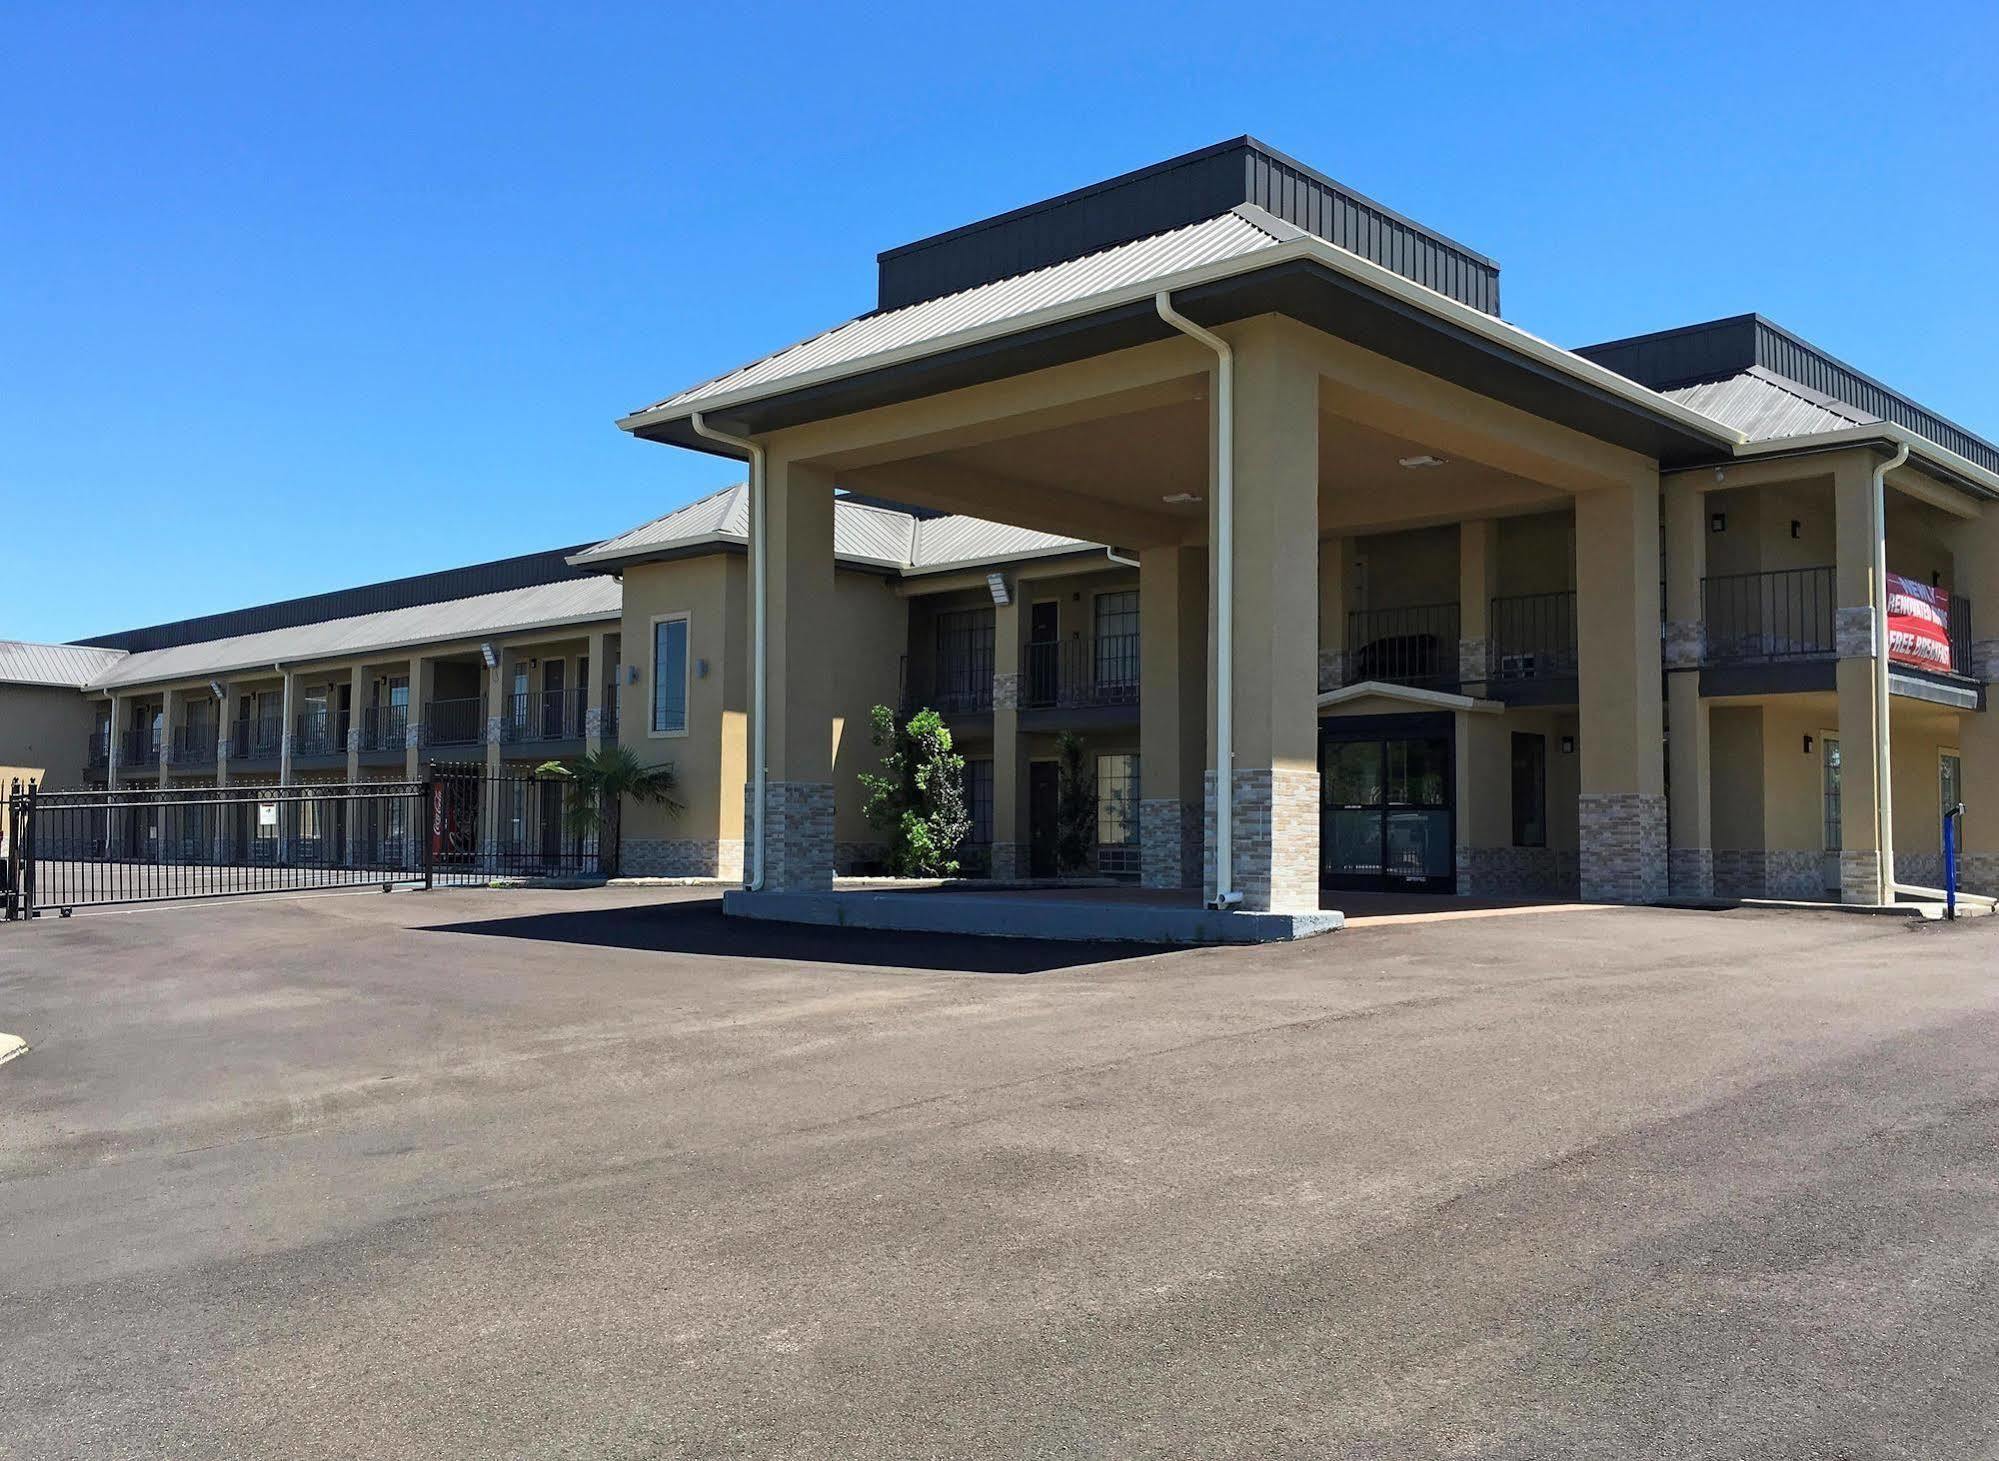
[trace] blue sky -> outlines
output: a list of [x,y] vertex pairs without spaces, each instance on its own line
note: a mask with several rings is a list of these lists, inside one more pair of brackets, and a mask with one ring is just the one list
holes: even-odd
[[1507,317],[1570,346],[1755,308],[1986,436],[1999,436],[1999,92],[1992,67],[1999,26],[1990,5],[1634,7],[1342,6],[373,6],[15,5],[0,20],[0,637],[66,638],[605,536],[731,480],[728,463],[624,438],[618,414],[872,306],[876,250],[1246,131],[1500,260]]

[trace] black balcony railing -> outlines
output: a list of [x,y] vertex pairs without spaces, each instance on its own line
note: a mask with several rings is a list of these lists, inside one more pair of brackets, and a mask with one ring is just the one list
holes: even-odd
[[197,766],[213,764],[216,758],[217,734],[215,726],[209,723],[196,722],[176,727],[172,733],[171,760],[175,766]]
[[992,668],[990,663],[952,661],[930,669],[913,668],[905,655],[901,663],[901,707],[905,715],[926,708],[949,714],[963,714],[990,711],[992,707]]
[[1377,681],[1433,688],[1455,685],[1459,679],[1459,605],[1453,602],[1388,609],[1349,612],[1347,623],[1347,655],[1345,675],[1348,684]]
[[503,740],[512,743],[526,743],[577,740],[582,738],[584,705],[582,689],[569,689],[509,695],[503,705],[501,732]]
[[616,743],[619,735],[619,697],[617,684],[613,682],[605,687],[604,696],[601,709],[601,731],[603,739],[608,743]]
[[426,744],[440,746],[477,744],[483,742],[485,735],[485,705],[480,697],[428,701],[426,706],[423,729],[423,739]]
[[132,768],[144,766],[157,766],[161,751],[161,739],[158,731],[152,729],[126,730],[121,737],[119,751],[121,768]]
[[1574,679],[1578,672],[1576,594],[1572,591],[1497,597],[1490,602],[1487,678],[1492,684]]
[[256,717],[238,717],[231,739],[231,757],[238,759],[271,759],[279,757],[282,747],[283,722],[278,714],[269,714]]
[[1021,703],[1024,708],[1090,708],[1137,705],[1140,697],[1139,637],[1136,633],[1028,644],[1025,648]]
[[110,735],[105,731],[97,731],[90,734],[88,746],[88,765],[94,768],[102,768],[108,764]]
[[361,721],[360,750],[370,752],[401,750],[405,748],[409,717],[407,704],[392,704],[363,707]]
[[1951,672],[1958,676],[1972,677],[1976,671],[1972,663],[1973,627],[1972,604],[1968,598],[1952,594],[1948,603],[1948,637],[1951,649]]
[[345,753],[345,746],[338,734],[334,716],[329,710],[313,710],[300,713],[294,717],[293,756],[322,756]]
[[1705,664],[1737,664],[1833,656],[1837,651],[1835,628],[1835,570],[1830,566],[1706,577],[1702,583]]

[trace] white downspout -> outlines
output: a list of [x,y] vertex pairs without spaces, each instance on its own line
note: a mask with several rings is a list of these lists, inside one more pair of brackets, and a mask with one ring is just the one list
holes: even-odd
[[749,552],[751,575],[752,656],[750,866],[746,885],[749,891],[761,891],[765,880],[765,817],[768,769],[767,742],[767,555],[766,450],[754,440],[726,433],[708,425],[698,410],[689,417],[692,428],[703,437],[744,450],[749,460]]
[[1106,546],[1105,551],[1107,559],[1112,563],[1136,569],[1140,567],[1139,560],[1122,554],[1114,547]]
[[1233,887],[1232,830],[1233,794],[1233,495],[1234,481],[1233,352],[1227,341],[1184,317],[1172,307],[1170,290],[1155,294],[1156,310],[1166,323],[1210,349],[1217,356],[1216,415],[1215,549],[1217,564],[1215,579],[1215,678],[1216,710],[1214,758],[1216,821],[1216,887],[1212,907],[1229,909],[1240,903],[1242,894]]
[[1890,726],[1890,678],[1888,648],[1885,509],[1885,476],[1908,461],[1910,445],[1903,441],[1892,458],[1877,463],[1873,471],[1870,508],[1872,517],[1874,653],[1874,746],[1876,798],[1880,863],[1878,878],[1883,903],[1893,903],[1897,887],[1893,873],[1893,844]]

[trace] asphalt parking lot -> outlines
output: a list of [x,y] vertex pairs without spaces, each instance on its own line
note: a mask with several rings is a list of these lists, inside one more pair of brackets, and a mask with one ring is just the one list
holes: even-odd
[[1831,915],[1604,910],[1356,929],[1293,947],[1162,952],[736,926],[701,892],[359,894],[114,913],[0,928],[0,1025],[32,1046],[0,1071],[0,1447],[4,1457],[1124,1457],[1983,1457],[1999,1446],[1999,919],[1946,927]]

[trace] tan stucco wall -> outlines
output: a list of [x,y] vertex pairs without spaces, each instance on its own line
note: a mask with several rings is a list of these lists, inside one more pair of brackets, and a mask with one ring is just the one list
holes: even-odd
[[95,713],[93,702],[73,688],[0,684],[0,789],[15,776],[32,777],[53,789],[80,787]]
[[1459,791],[1460,844],[1485,849],[1512,847],[1512,734],[1539,734],[1545,739],[1547,846],[1554,851],[1576,851],[1578,844],[1579,753],[1562,751],[1562,737],[1579,737],[1579,718],[1573,710],[1510,709],[1503,714],[1474,714],[1462,718],[1469,743],[1461,762],[1468,770],[1470,784]]
[[1710,763],[1713,845],[1716,850],[1751,851],[1763,849],[1764,712],[1761,706],[1718,705],[1711,708]]
[[1498,545],[1493,592],[1496,597],[1561,592],[1575,588],[1574,516],[1567,511],[1498,519],[1497,525]]

